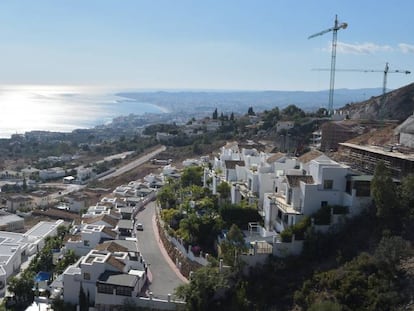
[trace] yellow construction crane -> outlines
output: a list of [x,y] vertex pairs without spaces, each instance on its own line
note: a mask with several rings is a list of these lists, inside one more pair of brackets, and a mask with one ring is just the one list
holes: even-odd
[[[336,71],[340,71],[357,72],[366,72],[364,73],[373,72],[382,72],[384,73],[383,80],[383,85],[382,94],[383,96],[386,92],[387,80],[387,75],[390,73],[395,73],[410,74],[411,72],[407,70],[389,70],[389,63],[387,62],[385,66],[384,70],[368,69],[336,69]],[[328,71],[331,69],[323,68],[317,68],[311,70],[322,71]]]
[[337,31],[340,29],[346,29],[348,25],[347,23],[339,23],[338,21],[337,14],[335,17],[334,25],[333,27],[314,34],[308,37],[308,39],[323,35],[324,34],[333,31],[332,48],[331,62],[330,77],[330,85],[329,94],[328,111],[331,116],[333,113],[333,99],[334,91],[335,73],[336,57],[337,35]]

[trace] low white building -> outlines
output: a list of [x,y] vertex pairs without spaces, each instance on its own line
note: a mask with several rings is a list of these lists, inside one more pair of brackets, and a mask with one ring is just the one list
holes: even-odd
[[7,211],[14,212],[20,209],[32,209],[34,204],[33,200],[30,196],[24,195],[13,195],[7,199],[6,204]]
[[53,167],[55,168],[51,168],[39,171],[39,178],[42,180],[47,180],[60,178],[65,176],[66,174],[65,170],[63,168],[59,167]]
[[280,180],[276,191],[265,195],[263,207],[265,218],[265,227],[270,230],[281,232],[289,226],[296,224],[304,216],[310,216],[317,212],[322,206],[343,206],[347,207],[350,215],[355,215],[361,212],[370,201],[369,180],[361,176],[354,176],[348,166],[340,164],[332,160],[325,156],[321,156],[310,161],[308,166],[308,170],[304,170],[304,174],[300,175],[286,175]]
[[129,298],[133,299],[138,297],[147,279],[147,265],[137,249],[137,244],[133,241],[109,241],[99,245],[84,256],[76,263],[65,270],[63,274],[63,297],[64,301],[69,303],[78,304],[80,290],[83,290],[85,294],[89,293],[89,300],[95,302],[95,307],[101,308],[108,307],[112,305],[121,305],[125,298]]
[[77,170],[76,180],[80,183],[82,183],[96,175],[91,167],[78,167]]
[[119,235],[117,231],[104,225],[83,224],[79,226],[72,229],[71,234],[68,239],[65,243],[66,250],[73,250],[77,256],[82,256],[87,254],[90,250],[94,248],[103,241],[108,240],[112,240],[117,239]]
[[32,228],[25,233],[16,233],[0,231],[0,295],[4,295],[6,282],[7,278],[20,270],[20,266],[22,261],[22,257],[33,255],[44,247],[45,242],[44,241],[46,237],[56,235],[58,227],[63,224],[63,220],[58,220],[55,222],[45,222],[43,221],[38,223]]
[[10,214],[5,212],[0,212],[0,231],[19,232],[20,232],[25,229],[24,228],[24,218],[14,214]]

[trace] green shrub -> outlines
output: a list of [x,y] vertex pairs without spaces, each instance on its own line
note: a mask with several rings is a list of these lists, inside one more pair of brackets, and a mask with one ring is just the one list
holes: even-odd
[[285,243],[289,243],[292,242],[292,237],[293,233],[291,227],[288,228],[280,233],[281,241]]
[[315,225],[330,225],[331,221],[331,207],[329,206],[322,206],[317,212],[313,214],[314,222]]
[[333,214],[337,215],[338,214],[348,214],[349,210],[350,209],[346,206],[344,206],[336,205],[332,207],[333,209]]

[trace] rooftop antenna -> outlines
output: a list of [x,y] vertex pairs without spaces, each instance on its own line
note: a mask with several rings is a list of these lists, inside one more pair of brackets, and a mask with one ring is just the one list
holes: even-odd
[[328,109],[329,116],[333,114],[333,99],[334,91],[335,73],[336,57],[337,37],[337,33],[339,29],[346,29],[348,25],[347,23],[338,23],[338,19],[336,14],[335,16],[334,27],[330,28],[314,34],[308,37],[308,39],[323,35],[324,34],[333,31],[332,48],[331,63],[329,96]]

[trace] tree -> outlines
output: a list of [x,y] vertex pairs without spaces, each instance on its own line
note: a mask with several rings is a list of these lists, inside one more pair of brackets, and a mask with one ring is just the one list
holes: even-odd
[[343,307],[339,304],[337,302],[329,301],[325,301],[327,300],[324,301],[316,302],[309,307],[308,311],[342,311],[343,309]]
[[60,274],[70,265],[75,263],[78,259],[78,257],[73,250],[69,250],[64,256],[57,264],[55,268],[55,273]]
[[306,115],[304,111],[296,106],[297,105],[290,105],[288,106],[282,110],[282,114],[283,114],[285,119],[291,119],[289,120],[304,118]]
[[89,300],[83,289],[82,282],[80,285],[79,293],[79,297],[78,302],[79,300],[80,311],[88,311],[89,309]]
[[159,191],[157,195],[157,200],[162,208],[171,208],[175,206],[177,198],[176,199],[176,194],[172,186],[167,184],[162,187]]
[[220,244],[221,254],[225,263],[232,266],[237,269],[241,267],[240,255],[247,250],[246,243],[243,236],[242,232],[237,225],[233,224],[229,230],[226,235],[226,239]]
[[183,187],[186,187],[192,185],[196,185],[201,186],[202,184],[202,179],[203,171],[202,167],[196,166],[193,166],[185,168],[181,176],[181,183]]
[[316,117],[324,117],[328,116],[328,110],[325,108],[319,108],[316,113]]
[[226,291],[229,287],[228,283],[224,275],[215,268],[207,266],[199,269],[193,273],[190,283],[179,286],[176,290],[176,295],[181,298],[184,298],[187,304],[187,311],[200,311],[219,310],[220,300],[220,296],[218,292]]
[[248,110],[247,114],[250,116],[254,116],[255,114],[254,110],[253,112],[253,107],[249,107]]
[[380,161],[377,165],[374,174],[373,178],[371,182],[371,190],[373,198],[375,203],[377,216],[383,223],[387,227],[391,228],[395,228],[397,218],[398,200],[397,192],[397,188],[395,184],[392,179],[389,169],[385,165],[384,161]]
[[218,115],[217,108],[216,108],[213,113],[212,116],[212,118],[213,120],[217,120],[218,119]]
[[68,228],[66,226],[62,225],[60,225],[59,227],[58,225],[57,232],[57,237],[59,237],[62,241],[63,239],[67,232],[68,234]]
[[413,253],[409,242],[405,240],[398,236],[384,236],[381,240],[376,249],[374,255],[375,260],[378,266],[384,270],[392,273],[393,274],[402,260],[412,255]]
[[201,152],[203,152],[201,147],[200,146],[200,145],[196,140],[193,144],[192,148],[192,152],[195,154],[199,155],[203,153]]
[[414,240],[414,174],[411,174],[402,179],[401,187],[400,185],[400,190],[401,216],[400,218],[402,222],[403,233],[404,237],[410,240]]
[[217,187],[217,192],[219,192],[221,200],[222,199],[228,199],[230,196],[230,192],[231,188],[229,184],[226,182],[221,182]]
[[53,300],[51,306],[52,304],[52,310],[57,311],[75,311],[76,309],[76,305],[70,304],[72,303],[65,302],[61,299],[59,298],[57,298]]
[[29,272],[25,272],[19,277],[11,277],[8,282],[8,290],[13,293],[17,300],[21,302],[30,304],[33,300],[34,296],[33,290],[34,286],[34,275]]
[[192,243],[196,241],[195,237],[199,235],[198,234],[199,227],[201,220],[198,216],[193,213],[192,213],[185,218],[180,221],[178,233],[184,241],[191,244]]

